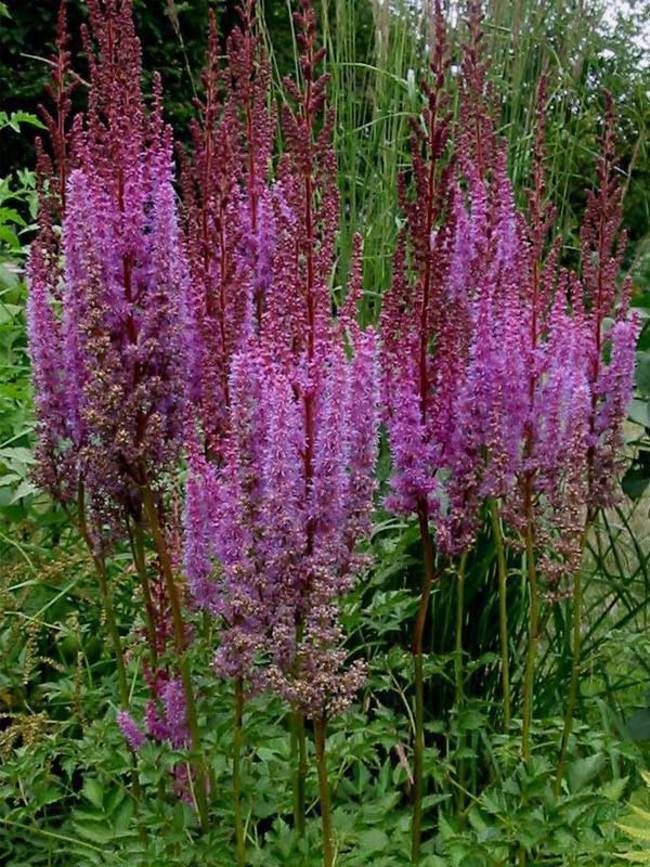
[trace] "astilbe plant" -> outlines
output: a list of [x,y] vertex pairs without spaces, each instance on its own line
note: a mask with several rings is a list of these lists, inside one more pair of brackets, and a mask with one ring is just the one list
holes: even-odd
[[[155,546],[173,626],[175,648],[185,692],[192,747],[198,754],[200,746],[186,651],[187,638],[166,535],[161,484],[178,457],[184,418],[180,312],[187,271],[173,190],[172,133],[162,120],[160,81],[155,79],[152,111],[147,111],[141,89],[141,55],[129,0],[90,0],[88,6],[90,29],[82,34],[90,69],[87,113],[77,117],[67,138],[70,147],[65,192],[60,188],[63,263],[49,239],[51,231],[45,216],[30,264],[30,334],[42,430],[54,431],[41,440],[41,453],[67,473],[48,487],[63,500],[76,499],[78,523],[98,567],[116,653],[123,711],[128,698],[121,647],[106,581],[105,554],[108,545],[128,533],[134,543],[134,560],[143,585],[153,654],[153,599],[146,572],[143,529],[148,524]],[[203,763],[197,761],[197,800],[203,824],[207,821]],[[53,148],[58,160],[62,151],[60,137]],[[57,390],[48,396],[42,384]],[[50,347],[59,348],[54,359]]]
[[[424,552],[425,576],[414,640],[416,671],[415,799],[413,825],[413,860],[420,852],[423,736],[422,677],[422,633],[430,590],[436,578],[430,521],[434,524],[437,548],[447,558],[463,558],[474,543],[486,503],[492,512],[499,571],[501,651],[506,727],[510,716],[503,525],[511,543],[525,552],[530,591],[529,643],[524,686],[522,755],[528,758],[535,654],[539,628],[539,580],[543,579],[548,599],[560,599],[578,586],[585,534],[596,508],[607,503],[615,487],[623,421],[632,386],[636,324],[626,318],[628,289],[624,287],[618,307],[617,277],[621,253],[616,239],[620,215],[620,194],[612,177],[613,157],[611,109],[607,116],[599,174],[600,192],[590,198],[582,235],[583,263],[581,276],[558,268],[559,242],[551,237],[555,211],[546,198],[543,164],[544,82],[540,87],[537,131],[533,159],[533,181],[527,214],[518,210],[506,171],[507,156],[496,135],[481,49],[480,4],[469,3],[469,37],[461,67],[460,106],[453,147],[446,148],[450,118],[444,113],[445,53],[444,23],[439,10],[431,70],[436,86],[426,85],[425,133],[418,124],[412,138],[414,198],[401,194],[406,220],[396,257],[394,281],[382,311],[383,375],[387,425],[393,461],[389,508],[418,515]],[[605,316],[616,320],[609,337],[602,335]],[[611,345],[610,361],[605,363],[604,342]],[[579,611],[573,614],[579,642]]]
[[[186,375],[186,445],[189,471],[186,487],[184,564],[194,603],[209,613],[226,615],[219,604],[219,591],[212,578],[214,549],[211,528],[223,517],[216,513],[215,472],[224,465],[228,433],[240,424],[232,413],[231,369],[237,353],[259,326],[272,274],[271,260],[275,246],[272,192],[269,180],[275,118],[270,104],[270,68],[257,35],[253,1],[242,4],[241,21],[228,37],[226,66],[222,68],[215,16],[210,14],[207,65],[202,77],[203,95],[195,101],[200,115],[191,125],[192,152],[180,151],[186,242],[190,271],[183,307]],[[233,791],[237,863],[245,862],[244,830],[239,791],[244,697],[242,661],[231,670],[235,683],[235,735],[233,749]]]
[[[295,16],[301,49],[301,84],[285,83],[294,105],[284,107],[283,126],[287,148],[271,191],[273,242],[267,250],[270,275],[261,305],[257,303],[255,282],[248,286],[257,322],[231,360],[229,383],[229,418],[219,463],[212,463],[196,451],[191,459],[186,512],[187,568],[197,582],[209,580],[214,559],[220,570],[210,592],[203,594],[210,610],[224,620],[216,669],[234,678],[239,691],[246,680],[255,688],[269,688],[289,701],[300,727],[305,716],[313,719],[320,786],[324,861],[334,863],[325,751],[325,720],[346,708],[363,679],[362,665],[347,666],[337,602],[351,587],[362,562],[355,550],[359,540],[368,532],[377,446],[378,411],[376,341],[372,328],[362,332],[354,317],[361,290],[360,246],[347,299],[337,319],[332,319],[329,286],[334,268],[339,205],[331,137],[333,118],[328,112],[318,128],[325,102],[327,77],[316,72],[325,52],[316,46],[315,14],[307,1]],[[303,780],[296,780],[296,826],[304,823]]]
[[[436,474],[440,465],[439,406],[449,400],[446,390],[454,379],[451,375],[455,364],[456,321],[450,309],[447,329],[442,327],[441,318],[447,319],[447,310],[441,301],[448,251],[447,233],[440,230],[450,183],[450,170],[446,161],[451,115],[445,85],[449,64],[445,23],[438,3],[436,10],[435,38],[430,64],[430,80],[424,80],[422,85],[425,98],[423,125],[413,117],[411,136],[412,170],[414,197],[409,199],[405,177],[400,180],[400,200],[405,216],[405,224],[399,236],[393,271],[393,283],[385,298],[381,320],[383,404],[393,463],[390,495],[386,505],[398,513],[417,513],[423,549],[425,573],[413,641],[415,672],[415,728],[412,856],[414,861],[419,860],[422,814],[424,743],[424,706],[422,652],[424,626],[430,594],[436,577],[435,557],[429,526],[431,512],[436,508]],[[436,341],[442,363],[436,366],[429,350],[435,336],[443,338],[451,348],[448,352]],[[445,360],[452,368],[448,373],[444,368]]]

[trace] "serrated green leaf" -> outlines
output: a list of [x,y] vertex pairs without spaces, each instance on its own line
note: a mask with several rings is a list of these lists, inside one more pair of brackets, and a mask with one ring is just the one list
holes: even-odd
[[567,775],[572,792],[577,792],[582,789],[598,775],[605,765],[606,761],[605,755],[601,753],[575,760],[569,767]]
[[644,828],[640,828],[630,825],[621,823],[617,823],[617,827],[631,837],[636,840],[642,841],[650,844],[650,827]]
[[82,790],[82,794],[96,807],[100,810],[103,808],[104,792],[102,784],[95,778],[85,778]]
[[379,829],[369,829],[371,830],[361,832],[358,837],[358,844],[361,851],[369,854],[383,851],[389,843],[389,839],[386,833]]
[[33,483],[28,480],[23,480],[14,492],[9,503],[14,504],[26,497],[39,493],[38,488]]

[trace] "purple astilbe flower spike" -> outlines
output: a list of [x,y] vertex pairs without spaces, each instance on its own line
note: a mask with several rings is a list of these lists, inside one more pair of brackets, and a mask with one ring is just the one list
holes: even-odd
[[616,501],[615,483],[620,477],[625,465],[623,454],[624,440],[623,429],[633,389],[636,358],[635,349],[639,333],[639,324],[636,318],[619,320],[613,325],[609,339],[611,346],[609,364],[601,366],[600,374],[592,392],[596,399],[596,407],[592,414],[592,424],[588,441],[590,450],[590,482],[589,499],[592,508],[608,506]]
[[162,690],[161,696],[167,727],[169,740],[174,748],[181,749],[189,746],[189,735],[187,722],[185,697],[180,677],[170,678]]
[[188,477],[185,489],[183,561],[184,571],[188,578],[191,596],[197,605],[216,614],[218,593],[217,587],[212,577],[215,552],[211,529],[215,522],[215,509],[217,501],[217,493],[215,485],[215,469],[200,451],[195,434],[188,436]]
[[[639,328],[635,319],[626,321],[632,284],[628,276],[619,287],[618,279],[626,244],[626,232],[620,229],[623,191],[616,173],[615,122],[611,93],[605,92],[605,119],[600,143],[601,149],[597,169],[597,190],[587,192],[587,205],[580,234],[583,298],[591,334],[589,378],[592,392],[592,408],[590,420],[589,461],[589,504],[592,511],[611,505],[615,498],[615,486],[621,470],[620,454],[623,441],[622,427],[627,413],[634,373],[634,349]],[[606,334],[605,319],[614,316],[616,321],[610,333]],[[605,363],[604,349],[609,342],[610,364]]]
[[[47,197],[42,195],[41,230],[33,248],[30,271],[33,293],[29,300],[30,333],[45,452],[59,462],[59,478],[50,477],[48,485],[59,496],[75,496],[80,482],[85,489],[91,524],[119,534],[123,513],[138,514],[139,487],[145,478],[157,479],[178,453],[182,404],[179,353],[178,303],[187,277],[174,201],[171,132],[162,122],[160,83],[155,80],[153,110],[147,114],[139,84],[141,76],[140,47],[134,31],[130,1],[116,0],[103,4],[95,0],[88,3],[90,28],[83,36],[91,72],[87,113],[76,118],[71,132],[65,132],[70,99],[64,83],[68,63],[64,36],[59,36],[60,50],[55,95],[60,121],[49,119],[55,162]],[[52,219],[62,220],[61,250],[52,228]],[[47,169],[47,159],[42,153],[38,164]]]
[[[331,140],[333,119],[329,114],[317,138],[313,130],[324,104],[326,78],[315,73],[324,53],[316,48],[314,12],[305,4],[297,19],[303,51],[304,90],[288,84],[296,108],[285,107],[283,122],[288,146],[269,196],[262,189],[256,213],[259,236],[252,279],[264,280],[264,311],[232,357],[228,382],[228,423],[212,477],[190,452],[191,495],[186,512],[187,538],[186,557],[197,576],[208,576],[210,557],[219,561],[214,574],[219,595],[205,605],[223,617],[224,627],[215,665],[221,673],[278,691],[298,710],[316,717],[343,710],[361,680],[358,665],[345,672],[342,632],[338,623],[338,598],[351,587],[353,573],[363,564],[354,549],[367,530],[374,487],[372,476],[377,453],[377,357],[375,333],[357,326],[355,309],[361,290],[359,249],[349,296],[338,321],[333,320],[328,286],[334,267],[339,205]],[[215,508],[206,505],[206,491],[213,484]]]
[[[414,200],[402,185],[401,200],[407,223],[398,242],[392,286],[385,299],[382,315],[383,393],[392,461],[391,490],[385,504],[394,511],[435,517],[436,540],[441,551],[454,556],[470,546],[480,525],[482,503],[498,499],[511,530],[518,534],[533,524],[541,570],[553,585],[576,569],[586,515],[579,498],[606,504],[613,488],[621,444],[620,432],[632,379],[634,327],[624,319],[630,287],[616,288],[624,240],[619,239],[620,189],[612,180],[614,160],[611,111],[609,102],[598,170],[599,191],[590,195],[581,237],[583,263],[581,281],[572,273],[558,277],[559,242],[550,237],[556,211],[547,199],[543,167],[545,86],[540,82],[533,160],[533,179],[526,216],[515,208],[513,189],[506,172],[506,151],[495,135],[485,63],[480,48],[480,5],[469,3],[469,39],[464,51],[456,148],[443,160],[448,119],[439,109],[445,71],[443,31],[433,52],[432,73],[440,88],[433,98],[427,89],[429,137],[419,127],[414,133],[413,166]],[[604,333],[603,320],[615,313],[617,321],[609,336]],[[604,345],[610,345],[611,362],[604,361]],[[544,547],[555,547],[555,557],[544,556]],[[620,294],[619,313],[613,308]]]
[[117,722],[130,749],[136,752],[145,744],[146,738],[133,718],[127,711],[122,710],[117,713]]
[[[90,67],[87,111],[75,119],[70,135],[62,136],[59,123],[53,149],[57,161],[66,160],[52,188],[58,192],[64,267],[49,240],[45,216],[32,270],[35,280],[33,339],[39,378],[50,391],[60,383],[60,404],[66,427],[51,427],[61,442],[46,446],[50,454],[64,455],[70,468],[66,485],[76,496],[80,529],[101,566],[105,545],[128,534],[146,603],[151,655],[155,665],[169,635],[169,614],[173,608],[174,643],[190,713],[194,714],[191,683],[184,654],[187,641],[174,574],[174,526],[162,496],[179,455],[185,423],[182,322],[183,300],[188,294],[189,271],[175,203],[172,130],[163,122],[160,78],[154,76],[152,105],[148,111],[141,87],[141,49],[134,27],[131,0],[88,0],[88,28],[83,31],[84,50]],[[143,539],[146,526],[152,533],[163,583],[150,578]],[[51,359],[43,354],[43,328],[57,332],[58,371],[52,372]],[[203,825],[208,820],[202,782],[196,798]],[[199,754],[198,726],[192,726],[192,750]],[[206,780],[201,762],[193,759],[198,781]],[[124,671],[120,679],[121,703],[127,705]],[[99,570],[104,596],[108,595],[103,564]],[[121,660],[119,636],[114,640],[117,659]],[[138,555],[134,527],[140,540]],[[58,312],[48,318],[48,309]]]
[[[450,310],[447,318],[441,294],[445,278],[451,267],[454,273],[452,281],[457,283],[467,257],[457,245],[450,244],[449,231],[440,231],[443,212],[453,189],[449,172],[441,167],[441,158],[448,146],[450,115],[443,86],[448,66],[446,31],[439,3],[436,8],[436,38],[430,65],[431,81],[422,84],[426,104],[424,115],[426,133],[417,122],[412,124],[411,145],[414,198],[409,197],[404,176],[400,181],[400,202],[407,222],[397,248],[393,283],[386,297],[381,320],[383,378],[387,428],[393,456],[392,494],[388,502],[390,508],[402,512],[420,511],[428,519],[429,510],[436,511],[436,474],[442,458],[438,433],[446,418],[436,410],[449,404],[449,383],[447,374],[453,374],[459,329],[464,319]],[[430,342],[444,334],[445,347],[436,339],[439,350],[439,364],[434,368],[429,351]],[[459,233],[466,228],[460,209],[460,191],[456,190]],[[443,329],[443,319],[449,323],[449,329]]]
[[29,290],[27,305],[27,328],[38,424],[38,481],[56,497],[66,500],[70,495],[69,487],[76,491],[76,476],[73,465],[71,473],[62,472],[61,461],[69,462],[69,448],[66,441],[71,432],[66,418],[65,384],[63,380],[60,363],[62,348],[61,328],[53,307],[53,301],[59,288],[59,267],[51,260],[59,254],[50,229],[45,225],[41,214],[38,238],[32,244],[27,271]]

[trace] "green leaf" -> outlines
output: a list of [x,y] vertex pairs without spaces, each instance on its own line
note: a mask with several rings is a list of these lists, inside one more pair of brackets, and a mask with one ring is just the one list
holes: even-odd
[[359,847],[364,853],[375,853],[383,851],[389,843],[389,839],[386,833],[379,829],[369,829],[371,830],[361,832],[358,837]]
[[647,401],[638,398],[634,398],[629,406],[628,416],[632,421],[647,428],[650,428],[650,409]]
[[608,799],[618,802],[622,796],[629,781],[629,777],[622,777],[606,784],[602,787],[601,792]]
[[0,113],[0,127],[7,126],[16,132],[20,132],[20,124],[27,124],[42,129],[46,128],[42,121],[34,114],[23,111],[15,111],[9,115],[5,112]]
[[15,209],[6,207],[0,207],[0,223],[12,222],[24,228],[27,225],[25,221],[19,213]]
[[[650,826],[642,827],[638,827],[621,823],[617,823],[617,827],[633,839],[645,842],[650,843]],[[646,817],[650,818],[650,814],[645,813]]]
[[639,351],[636,357],[636,370],[635,375],[636,387],[644,396],[650,396],[650,351]]
[[606,759],[605,755],[601,753],[575,760],[569,767],[567,775],[570,785],[571,791],[576,792],[581,790],[597,776],[606,764]]
[[118,836],[123,836],[115,832],[110,826],[106,826],[104,819],[98,817],[97,821],[73,821],[73,825],[76,831],[84,838],[98,844],[105,845],[110,843]]
[[21,244],[16,234],[6,226],[0,224],[0,241],[4,241],[6,243],[14,250],[18,250],[21,248]]
[[638,500],[642,497],[650,483],[650,451],[646,449],[639,449],[638,453],[622,479],[622,487],[625,494],[633,500]]
[[483,714],[473,709],[468,709],[460,712],[457,719],[457,727],[459,731],[475,731],[479,730],[485,726],[485,718]]
[[10,500],[10,504],[16,503],[26,497],[39,493],[39,489],[34,484],[28,480],[23,480],[14,492]]
[[101,811],[103,807],[104,791],[102,784],[95,778],[86,778],[83,785],[82,794],[96,807]]

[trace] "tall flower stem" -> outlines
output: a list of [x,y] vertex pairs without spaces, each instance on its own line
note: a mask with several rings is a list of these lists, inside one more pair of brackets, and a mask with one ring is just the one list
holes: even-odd
[[305,826],[305,816],[306,806],[305,785],[307,768],[305,720],[304,714],[297,710],[293,710],[290,715],[291,737],[291,750],[293,766],[293,805],[294,827],[300,836],[304,836]]
[[[582,576],[579,569],[574,577],[572,600],[573,614],[572,647],[572,657],[571,672],[558,765],[555,784],[555,791],[558,796],[566,768],[568,747],[578,695],[582,641],[582,609],[583,605]],[[586,541],[586,529],[583,538],[582,546],[583,554]]]
[[232,789],[235,818],[235,839],[236,861],[237,867],[245,867],[245,841],[241,799],[241,757],[243,741],[243,710],[244,702],[243,681],[242,677],[236,677],[235,683],[234,720],[233,767]]
[[424,754],[425,745],[424,738],[424,687],[422,654],[424,630],[431,591],[437,576],[434,569],[434,550],[429,530],[428,509],[426,502],[422,502],[418,509],[418,515],[421,539],[423,548],[424,578],[414,631],[412,650],[414,661],[415,699],[414,768],[412,831],[412,864],[418,864],[420,859],[422,824],[422,801],[424,789],[423,776]]
[[[464,680],[463,647],[464,595],[467,554],[467,549],[461,554],[457,577],[455,647],[455,701],[456,713],[459,714],[464,702]],[[458,815],[462,814],[464,807],[464,775],[465,769],[463,761],[459,758],[457,771],[459,784],[457,808]],[[458,750],[462,749],[464,742],[463,735],[459,728],[458,743]]]
[[194,756],[192,763],[195,771],[197,784],[195,788],[196,804],[202,829],[207,831],[208,823],[206,772],[205,759],[202,754],[196,707],[189,663],[186,638],[179,595],[175,580],[170,556],[160,523],[152,491],[146,483],[142,488],[143,506],[156,551],[159,559],[172,615],[175,648],[185,697],[187,721],[192,749]]
[[326,735],[326,726],[324,716],[314,718],[314,731],[316,760],[318,776],[322,830],[323,856],[323,867],[334,867],[334,850],[328,775],[327,768],[325,739]]
[[503,719],[505,732],[509,729],[511,717],[511,706],[509,660],[507,602],[507,569],[504,542],[497,501],[493,499],[490,503],[490,510],[497,561],[499,604],[499,628],[501,663],[501,670],[503,701]]
[[466,569],[467,551],[464,551],[460,560],[457,577],[455,647],[455,677],[456,707],[459,708],[463,704],[464,694],[463,638],[464,602],[464,590]]
[[[129,692],[122,643],[120,636],[112,598],[109,587],[105,559],[97,551],[87,524],[85,506],[85,493],[83,484],[80,480],[78,487],[77,506],[77,525],[84,541],[91,555],[98,580],[108,630],[115,657],[120,708],[127,711],[129,704]],[[131,773],[133,795],[137,804],[141,797],[141,791],[136,769],[133,767]],[[133,753],[133,762],[135,765],[135,757]]]
[[78,527],[91,556],[100,587],[100,593],[105,614],[107,626],[115,657],[120,705],[123,710],[127,710],[129,703],[129,693],[122,645],[109,586],[105,560],[103,556],[98,553],[87,524],[85,508],[85,495],[83,483],[79,482],[77,503],[78,517]]
[[156,615],[147,569],[143,529],[141,520],[136,519],[133,523],[133,528],[129,522],[128,527],[133,560],[142,590],[145,604],[145,618],[152,665],[156,668],[157,664]]
[[529,516],[526,534],[526,567],[530,598],[529,623],[529,636],[523,690],[522,756],[526,762],[530,757],[530,733],[532,718],[532,710],[534,679],[534,672],[539,634],[539,598],[534,550],[533,527],[532,520]]

